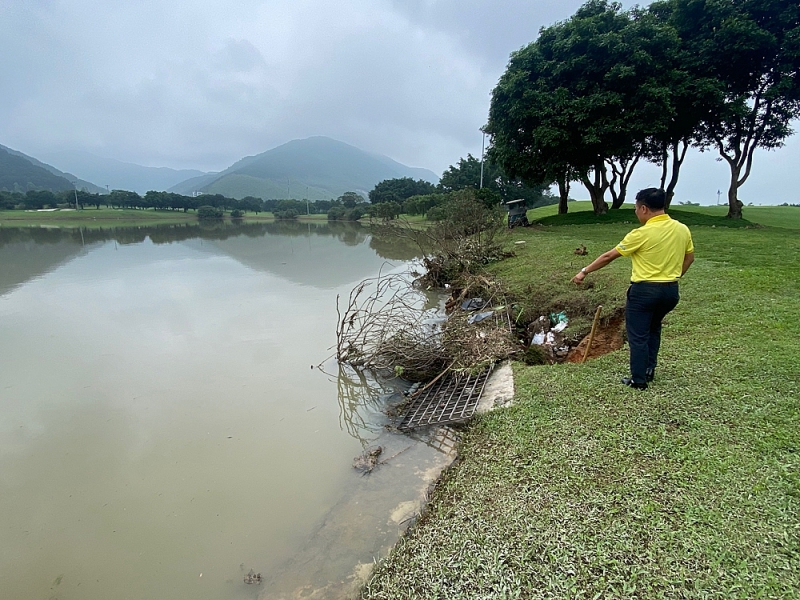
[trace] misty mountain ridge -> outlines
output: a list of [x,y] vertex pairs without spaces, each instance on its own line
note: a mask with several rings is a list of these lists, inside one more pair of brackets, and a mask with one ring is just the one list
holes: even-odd
[[93,193],[105,193],[106,190],[88,181],[80,179],[71,173],[61,171],[50,165],[16,150],[0,145],[0,190],[26,192],[30,190],[47,190],[55,192],[75,189],[84,190]]
[[[45,158],[80,175],[81,179],[15,150],[0,145],[0,150],[5,151],[0,162],[0,189],[23,192],[30,189],[69,190],[75,186],[93,193],[105,193],[109,190],[122,189],[144,194],[149,190],[168,191],[189,195],[209,193],[238,198],[253,196],[264,199],[303,198],[314,200],[335,198],[350,190],[365,195],[378,183],[386,179],[406,177],[438,183],[439,178],[430,170],[406,166],[386,156],[364,151],[356,147],[327,137],[318,136],[294,140],[262,153],[242,158],[223,171],[212,173],[189,169],[180,170],[163,167],[148,167],[101,157],[80,150],[43,152]],[[102,187],[89,181],[102,182]]]
[[78,150],[43,152],[42,157],[75,173],[81,177],[109,187],[103,187],[103,191],[116,189],[133,191],[143,195],[149,190],[163,191],[191,178],[208,175],[203,171],[192,169],[174,169],[166,167],[150,167],[97,156],[88,152]]
[[307,198],[311,200],[336,198],[348,190],[365,194],[378,183],[386,179],[408,177],[438,183],[439,178],[430,170],[406,166],[388,157],[364,151],[354,146],[323,136],[302,139],[294,140],[260,154],[243,158],[220,173],[206,175],[191,179],[174,186],[169,191],[185,194],[202,193],[216,193],[235,198],[253,196],[265,199],[278,198]]

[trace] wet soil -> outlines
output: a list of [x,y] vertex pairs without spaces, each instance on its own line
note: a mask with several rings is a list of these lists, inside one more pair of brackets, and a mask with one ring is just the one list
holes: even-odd
[[[624,316],[610,318],[608,321],[599,323],[592,344],[587,360],[598,357],[619,349],[624,345]],[[579,344],[571,349],[565,361],[573,363],[579,363],[583,360],[583,356],[589,339],[589,334],[583,338]]]

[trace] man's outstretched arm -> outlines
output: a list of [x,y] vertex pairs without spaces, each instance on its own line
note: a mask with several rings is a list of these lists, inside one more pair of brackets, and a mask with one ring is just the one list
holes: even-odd
[[574,283],[579,284],[583,282],[586,274],[600,269],[606,266],[621,256],[620,252],[615,247],[601,255],[586,267],[576,274],[572,279]]

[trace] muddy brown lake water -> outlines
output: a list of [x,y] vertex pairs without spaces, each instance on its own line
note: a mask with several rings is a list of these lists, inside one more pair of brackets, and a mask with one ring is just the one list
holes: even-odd
[[[383,556],[418,510],[426,487],[450,459],[445,451],[454,442],[445,431],[434,439],[414,439],[385,431],[385,390],[369,381],[340,377],[334,361],[325,361],[327,375],[312,367],[327,358],[335,340],[336,294],[346,294],[360,280],[403,265],[415,257],[415,249],[396,240],[377,239],[361,227],[332,224],[277,223],[252,226],[205,228],[187,226],[117,230],[0,229],[0,597],[18,600],[227,599],[254,598],[339,598],[351,592],[374,559]],[[387,462],[365,477],[351,466],[366,446],[382,444]],[[262,585],[246,585],[242,579],[250,569],[262,573]]]

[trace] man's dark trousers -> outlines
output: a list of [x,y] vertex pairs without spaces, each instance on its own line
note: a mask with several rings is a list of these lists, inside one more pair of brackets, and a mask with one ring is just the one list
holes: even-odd
[[653,373],[656,367],[660,345],[662,322],[665,315],[675,308],[679,301],[679,287],[677,282],[662,283],[646,282],[637,282],[631,284],[627,294],[626,313],[626,326],[630,350],[630,369],[632,382],[638,384],[646,384],[648,372]]

